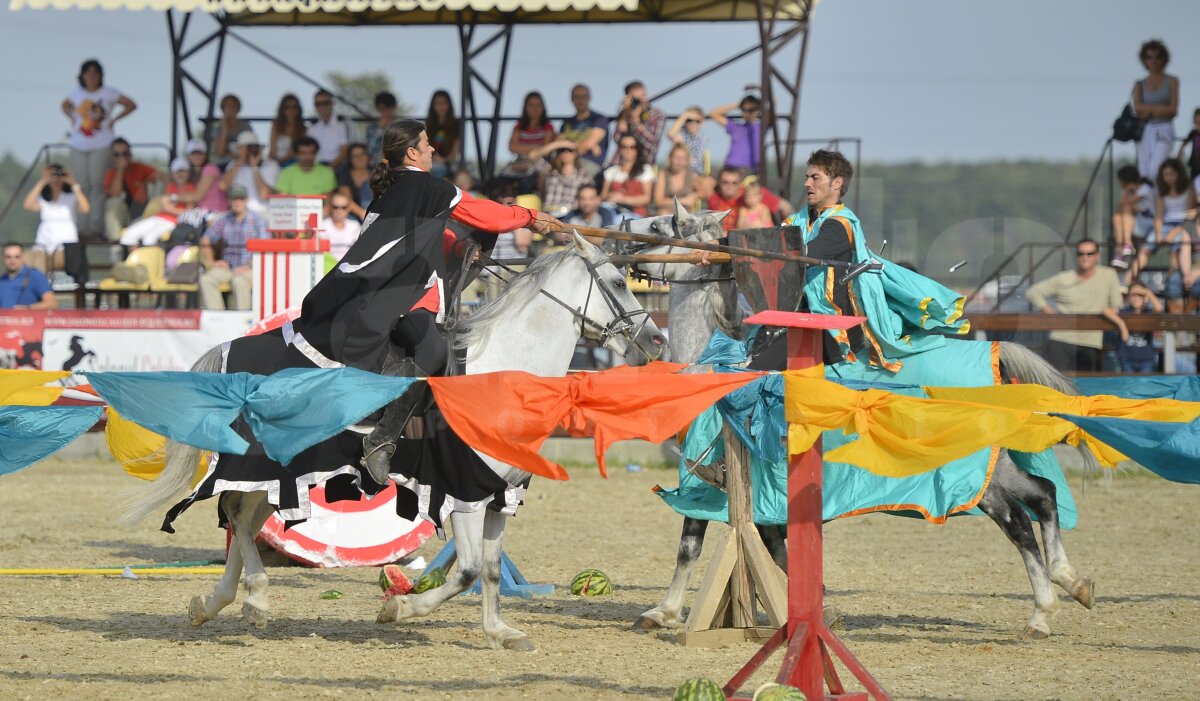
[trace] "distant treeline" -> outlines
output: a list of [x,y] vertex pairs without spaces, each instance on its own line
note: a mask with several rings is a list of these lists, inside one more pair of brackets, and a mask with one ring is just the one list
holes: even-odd
[[[927,275],[957,287],[971,286],[1025,242],[1056,242],[1065,236],[1085,190],[1094,162],[1020,162],[952,163],[862,164],[858,212],[870,245],[877,250],[885,238],[889,241],[884,255],[893,260],[911,262]],[[1087,218],[1089,236],[1102,239],[1108,235],[1107,167],[1094,185]],[[1020,264],[1009,272],[1023,273],[1027,258],[1023,251]],[[951,275],[948,268],[964,260],[969,262]],[[1084,232],[1082,217],[1074,235],[1078,239]],[[854,189],[847,195],[847,203],[854,203]]]

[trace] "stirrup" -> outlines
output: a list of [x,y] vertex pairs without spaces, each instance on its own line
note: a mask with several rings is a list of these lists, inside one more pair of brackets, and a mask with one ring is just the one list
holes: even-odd
[[[385,442],[368,450],[360,460],[361,466],[365,468],[371,479],[380,485],[387,485],[389,480],[391,458],[394,454],[397,447],[394,442]],[[383,452],[384,459],[380,461],[377,457],[381,450],[388,447],[392,450]],[[364,439],[364,449],[366,449],[366,443]]]

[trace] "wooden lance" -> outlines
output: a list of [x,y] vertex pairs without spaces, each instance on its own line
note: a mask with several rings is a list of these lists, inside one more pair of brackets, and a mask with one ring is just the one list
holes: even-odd
[[[567,234],[573,231],[585,236],[683,248],[727,254],[798,263],[842,269],[846,271],[841,280],[842,284],[869,270],[882,270],[882,264],[872,261],[857,263],[821,259],[790,253],[785,253],[738,246],[733,246],[711,242],[699,242],[676,238],[578,225],[564,225],[554,229]],[[710,262],[724,262],[716,259],[710,258]],[[690,258],[679,262],[694,262]],[[651,262],[638,258],[642,262]],[[660,262],[677,262],[675,261],[656,261]]]

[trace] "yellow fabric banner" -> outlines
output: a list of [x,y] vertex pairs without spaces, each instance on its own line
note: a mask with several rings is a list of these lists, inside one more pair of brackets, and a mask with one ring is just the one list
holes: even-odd
[[60,386],[44,387],[47,383],[59,380],[70,375],[68,371],[4,370],[0,370],[0,405],[47,406],[56,401],[64,389]]
[[[110,452],[128,474],[143,480],[152,481],[158,478],[165,467],[165,438],[124,418],[112,407],[107,408],[106,438]],[[206,452],[202,452],[192,483],[193,488],[205,474],[210,455]]]
[[906,477],[923,473],[992,445],[1035,453],[1062,441],[1077,446],[1083,439],[1103,466],[1112,467],[1128,458],[1054,413],[1122,418],[1164,422],[1186,423],[1200,417],[1200,404],[1168,399],[1137,400],[1108,396],[1069,396],[1040,385],[1009,385],[969,388],[925,387],[930,398],[912,398],[874,389],[862,391],[849,389],[807,372],[784,372],[790,454],[797,454],[810,448],[822,431],[840,429],[861,438],[827,453],[829,460],[857,465],[877,474],[890,477]]

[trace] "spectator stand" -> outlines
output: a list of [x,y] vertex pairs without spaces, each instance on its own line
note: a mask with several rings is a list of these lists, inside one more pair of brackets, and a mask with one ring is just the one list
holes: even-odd
[[[67,278],[65,271],[52,269],[44,271],[54,287],[56,294],[64,294],[73,299],[74,308],[84,308],[86,304],[85,295],[90,292],[97,295],[101,292],[99,282],[93,279],[92,273],[111,270],[113,264],[125,258],[124,251],[116,252],[115,242],[103,241],[82,241],[78,244],[82,255],[87,264],[88,274],[83,285]],[[37,179],[37,175],[48,163],[69,163],[69,145],[64,142],[54,142],[41,145],[13,191],[11,199],[0,208],[0,231],[4,231],[4,224]],[[157,165],[161,163],[163,170],[171,157],[172,147],[162,142],[136,142],[129,144],[141,161]],[[36,230],[35,226],[27,232],[4,237],[25,244],[32,244]],[[63,305],[60,297],[60,307],[69,309],[71,305]],[[52,260],[48,260],[48,266],[52,266]]]
[[[814,0],[765,0],[759,3],[677,0],[661,3],[644,3],[633,0],[576,0],[551,10],[540,0],[527,3],[478,0],[452,3],[424,2],[418,5],[397,2],[390,8],[364,0],[280,0],[270,3],[246,3],[242,0],[178,0],[154,5],[165,9],[172,56],[172,151],[178,150],[179,139],[193,137],[191,92],[200,96],[205,121],[214,119],[219,101],[218,87],[227,38],[239,42],[315,86],[324,88],[234,31],[249,27],[318,26],[452,26],[459,39],[461,63],[459,101],[483,180],[495,174],[497,147],[509,137],[501,128],[500,109],[508,77],[509,57],[516,25],[533,25],[708,22],[754,22],[757,26],[758,44],[712,67],[706,68],[665,92],[650,96],[653,101],[755,52],[760,53],[759,80],[763,101],[772,111],[765,115],[760,180],[779,189],[790,192],[803,72]],[[64,9],[95,6],[86,0],[12,0],[11,9]],[[148,6],[139,0],[108,0],[101,6],[107,9],[143,10]],[[194,16],[208,16],[216,25],[215,30],[192,33]],[[776,179],[767,178],[768,149],[773,157]],[[216,50],[203,53],[211,62],[199,67],[201,51],[212,45]],[[211,74],[211,81],[199,76]]]

